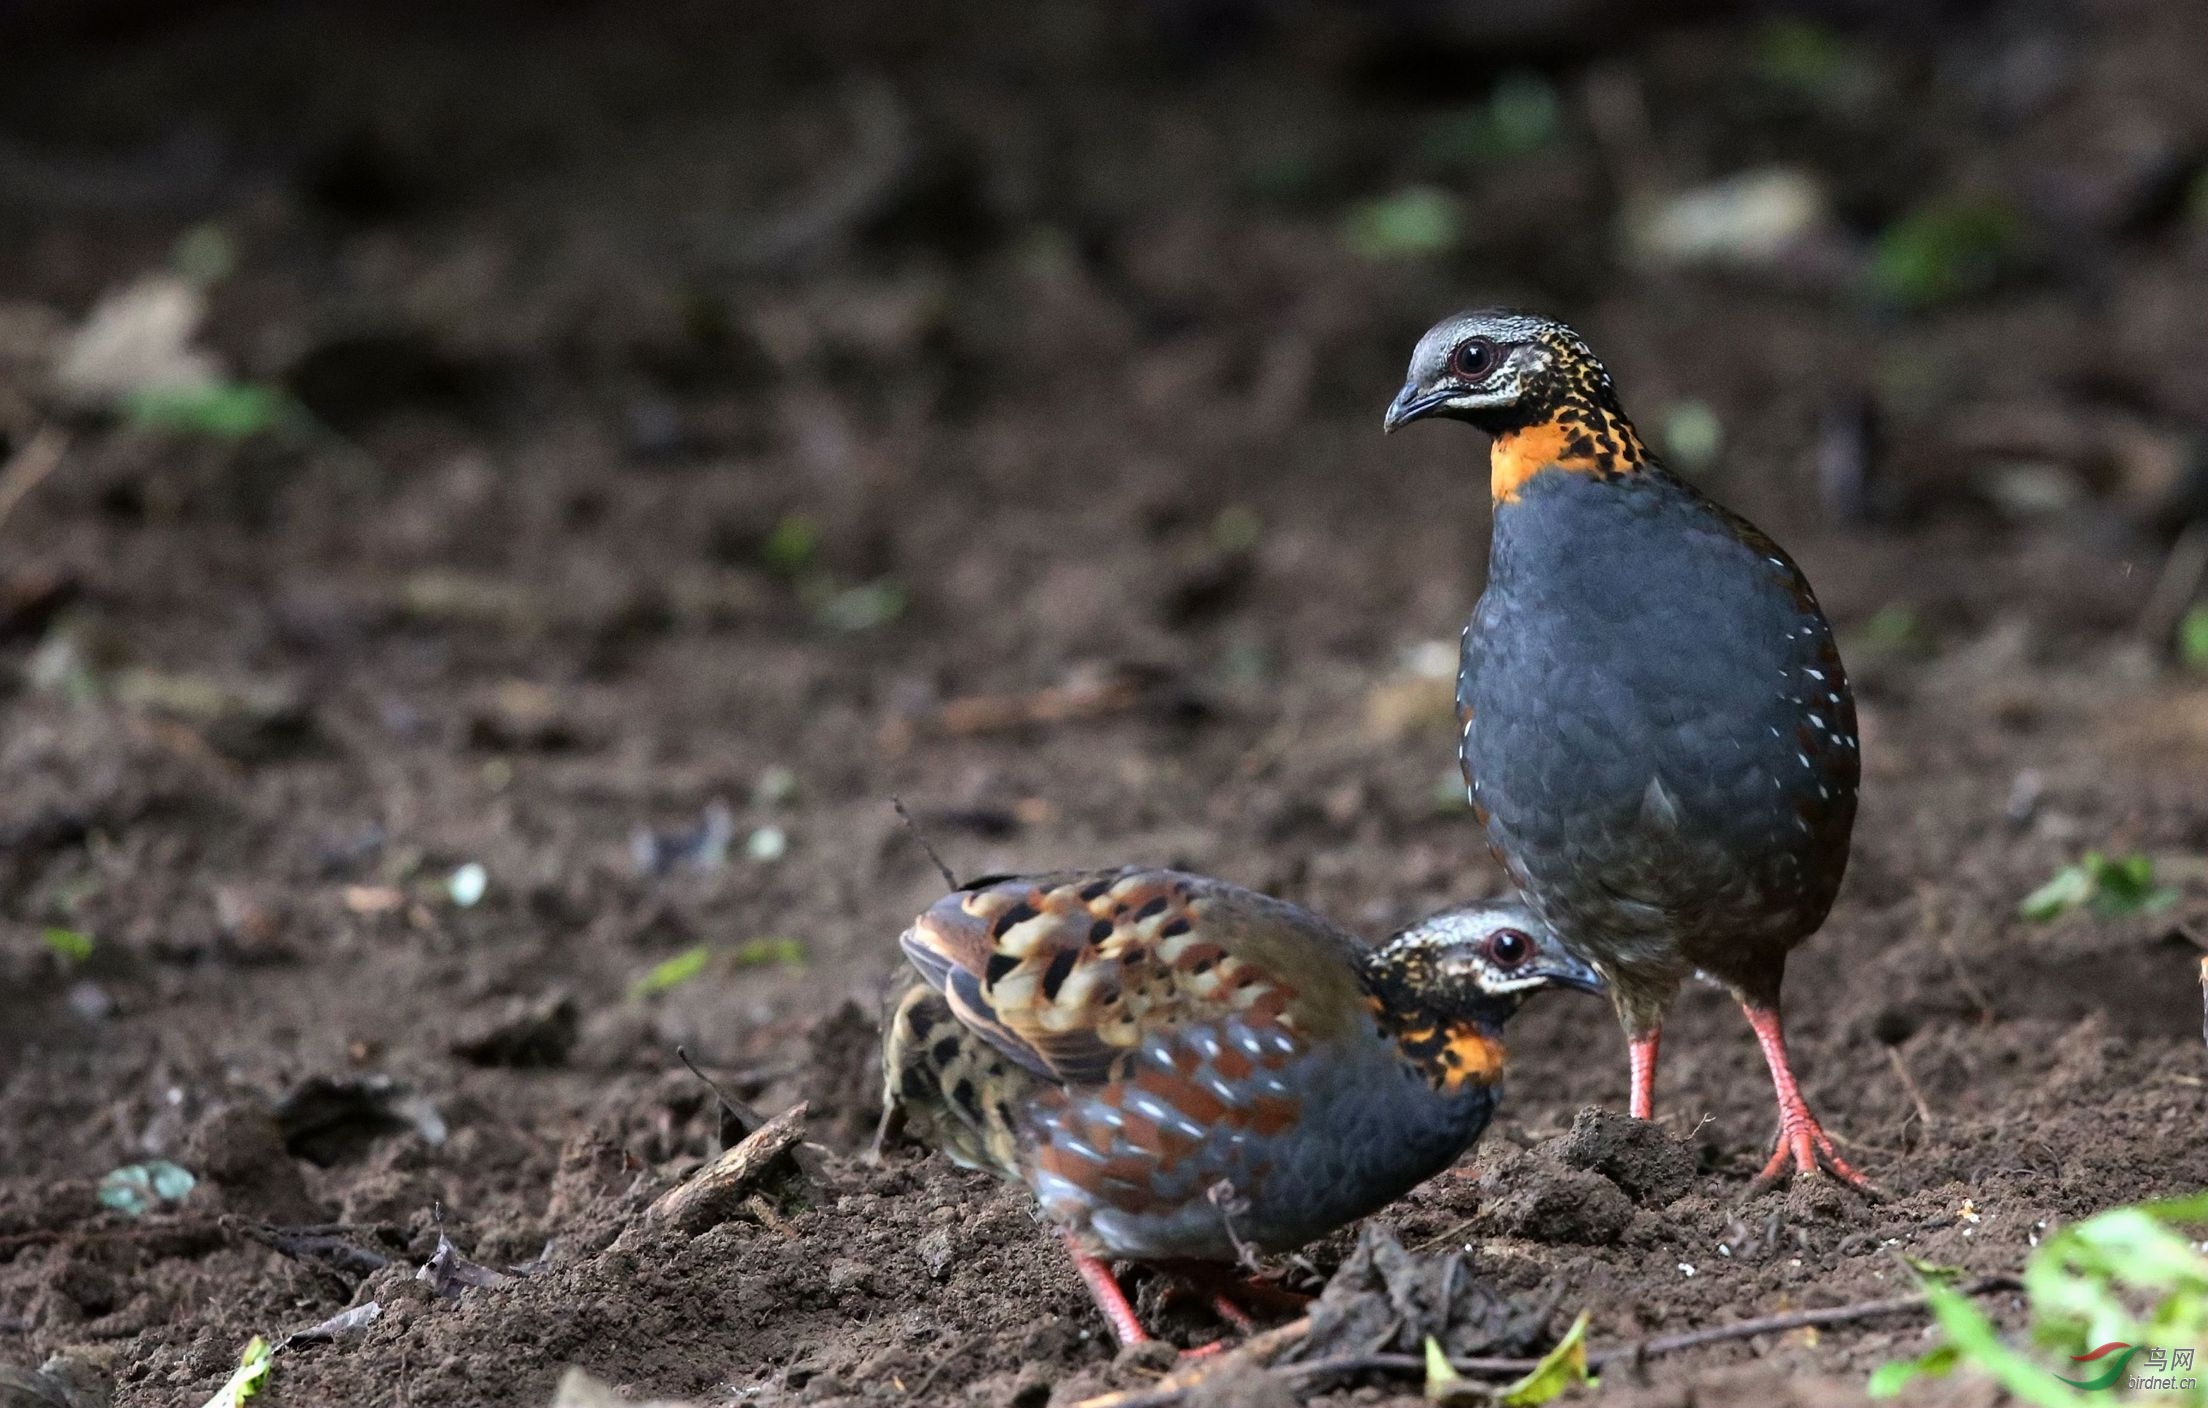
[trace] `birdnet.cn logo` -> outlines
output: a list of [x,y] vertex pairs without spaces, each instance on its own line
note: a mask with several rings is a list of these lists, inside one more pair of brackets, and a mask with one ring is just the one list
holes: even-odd
[[[2194,1368],[2195,1349],[2144,1348],[2121,1342],[2109,1342],[2084,1354],[2071,1356],[2073,1363],[2092,1366],[2086,1378],[2069,1378],[2057,1375],[2062,1381],[2082,1390],[2093,1391],[2121,1388],[2127,1391],[2181,1391],[2198,1389],[2198,1379],[2187,1372]],[[2138,1359],[2143,1372],[2129,1372],[2135,1355]]]

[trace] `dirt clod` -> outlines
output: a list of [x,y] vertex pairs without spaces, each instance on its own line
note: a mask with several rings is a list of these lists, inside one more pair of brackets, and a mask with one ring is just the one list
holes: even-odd
[[562,992],[531,999],[518,997],[464,1027],[451,1042],[452,1053],[478,1065],[523,1068],[563,1065],[580,1034],[580,1010],[573,996]]
[[311,1197],[300,1168],[286,1146],[277,1118],[266,1105],[241,1099],[214,1107],[195,1124],[183,1148],[184,1162],[215,1190],[222,1209],[262,1222],[280,1225],[308,1224],[326,1221],[328,1212]]
[[1634,1218],[1634,1202],[1617,1185],[1601,1174],[1563,1164],[1543,1149],[1504,1158],[1482,1177],[1481,1190],[1486,1198],[1479,1229],[1493,1235],[1525,1238],[1534,1242],[1606,1244],[1615,1241]]
[[1563,1165],[1600,1174],[1643,1207],[1664,1207],[1686,1193],[1693,1183],[1699,1154],[1692,1141],[1672,1135],[1662,1123],[1638,1119],[1596,1106],[1580,1109],[1569,1133],[1553,1141],[1541,1151]]

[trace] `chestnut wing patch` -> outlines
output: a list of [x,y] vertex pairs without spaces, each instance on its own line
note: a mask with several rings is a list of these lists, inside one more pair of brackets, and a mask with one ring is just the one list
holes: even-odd
[[943,993],[958,1019],[1023,1068],[1062,1085],[1104,1084],[1150,1033],[1239,1015],[1254,1021],[1284,1022],[1294,992],[1274,974],[1228,951],[1205,915],[1211,900],[1191,877],[1153,869],[1014,878],[948,895],[902,936],[904,951],[928,983]]

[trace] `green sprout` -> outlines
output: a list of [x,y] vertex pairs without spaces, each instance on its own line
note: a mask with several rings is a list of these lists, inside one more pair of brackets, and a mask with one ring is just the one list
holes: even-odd
[[[1992,1378],[2016,1400],[2043,1408],[2092,1408],[2147,1401],[2123,1391],[2132,1379],[2153,1375],[2156,1351],[2208,1348],[2208,1257],[2183,1229],[2208,1222],[2208,1192],[2181,1199],[2112,1209],[2053,1233],[2035,1252],[2022,1277],[2034,1342],[2069,1361],[2050,1366],[2003,1339],[1990,1319],[1963,1293],[1936,1279],[1922,1286],[1945,1342],[1914,1360],[1884,1364],[1868,1385],[1872,1397],[1892,1397],[1915,1380],[1971,1369]],[[2208,1399],[2198,1376],[2191,1376],[2193,1386],[2151,1401],[2204,1408]],[[2150,1357],[2144,1366],[2135,1356],[2143,1351]]]
[[2027,920],[2048,921],[2084,907],[2105,918],[2166,909],[2178,899],[2177,890],[2156,883],[2152,858],[2139,854],[2111,857],[2096,851],[2087,853],[2076,863],[2063,867],[2021,902],[2018,913]]
[[1415,186],[1363,203],[1349,212],[1343,223],[1343,237],[1354,252],[1367,259],[1378,262],[1441,254],[1457,248],[1464,236],[1464,219],[1458,200],[1448,192],[1429,186]]

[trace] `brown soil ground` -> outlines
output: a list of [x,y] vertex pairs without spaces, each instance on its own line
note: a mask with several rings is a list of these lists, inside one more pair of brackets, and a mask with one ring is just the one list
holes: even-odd
[[[1023,1196],[905,1148],[878,1169],[855,1160],[876,1116],[873,1015],[904,924],[941,886],[886,804],[905,797],[961,872],[1166,861],[1303,901],[1370,934],[1502,883],[1454,797],[1447,692],[1410,663],[1448,652],[1483,577],[1484,460],[1471,432],[1377,433],[1410,342],[1437,312],[1476,299],[1553,308],[1601,347],[1652,435],[1701,402],[1724,430],[1706,482],[1794,549],[1841,627],[1862,703],[1868,775],[1849,884],[1788,984],[1796,1054],[1813,1104],[1892,1197],[1873,1206],[1820,1185],[1741,1200],[1770,1133],[1769,1087],[1752,1040],[1719,991],[1690,990],[1670,1027],[1659,1108],[1695,1157],[1683,1190],[1562,1167],[1542,1145],[1624,1092],[1623,1046],[1599,1003],[1554,997],[1519,1021],[1505,1111],[1466,1165],[1382,1215],[1407,1245],[1462,1246],[1486,1283],[1592,1316],[1598,1344],[1903,1288],[1902,1254],[1987,1272],[2015,1269],[2050,1222],[2208,1182],[2196,944],[2208,914],[2208,688],[2139,642],[2208,405],[2208,218],[2183,198],[2208,138],[2197,82],[2208,17],[2189,4],[1843,6],[1847,85],[1813,102],[1772,76],[1773,31],[1755,15],[1553,31],[1443,37],[1396,9],[1157,4],[519,6],[106,5],[120,38],[0,13],[0,433],[21,450],[50,400],[34,368],[104,290],[168,264],[183,232],[216,222],[236,252],[204,336],[242,374],[288,387],[319,425],[232,444],[75,419],[64,461],[0,531],[0,1362],[66,1355],[130,1405],[201,1404],[255,1332],[277,1337],[374,1298],[386,1312],[363,1336],[279,1356],[273,1405],[541,1404],[571,1363],[638,1394],[726,1402],[1057,1402],[1137,1384]],[[1629,267],[1613,236],[1628,197],[1778,160],[1822,173],[1849,245],[1937,191],[2000,191],[2025,213],[2033,243],[1991,292],[1917,317],[1884,316],[1813,268],[1751,278]],[[1855,1403],[1870,1369],[1923,1343],[1911,1319],[1729,1344],[1611,1374],[1612,1403]],[[693,1237],[645,1223],[641,1208],[719,1147],[714,1105],[675,1047],[765,1111],[809,1098],[819,1156],[770,1203]],[[1525,64],[1559,97],[1558,133],[1537,151],[1439,168],[1420,134]],[[2154,916],[2020,921],[2018,899],[2087,848],[2155,855],[2182,898]],[[1457,253],[1376,263],[1344,242],[1344,207],[1420,179],[1460,191],[1470,223]],[[1876,404],[1870,515],[1821,510],[1818,469],[1856,397]],[[94,1199],[103,1172],[171,1158],[200,1179],[182,1206],[134,1223]],[[734,815],[726,863],[642,872],[631,837],[690,829],[717,800]],[[441,1300],[416,1280],[438,1209],[462,1251],[526,1277]],[[246,1224],[338,1224],[386,1270],[311,1265],[252,1241]],[[641,995],[639,978],[699,944],[714,956],[693,981]],[[1011,725],[975,695],[1092,706]],[[1401,1379],[1337,1384],[1341,1402],[1418,1402]],[[376,1095],[381,1080],[435,1108],[442,1139]],[[1167,1307],[1159,1323],[1186,1344],[1217,1333],[1194,1309]],[[81,963],[48,952],[50,927],[92,936]],[[461,907],[447,878],[472,863],[489,883]]]

